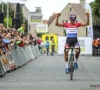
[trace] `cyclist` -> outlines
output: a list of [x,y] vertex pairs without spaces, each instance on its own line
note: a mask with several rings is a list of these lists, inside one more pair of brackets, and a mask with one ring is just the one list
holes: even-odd
[[56,20],[55,25],[61,27],[65,27],[66,29],[66,33],[67,37],[64,51],[64,55],[66,66],[66,68],[65,73],[68,74],[69,73],[68,62],[68,53],[71,46],[74,45],[75,48],[79,48],[79,49],[75,49],[76,54],[75,55],[74,65],[74,69],[78,69],[78,66],[77,61],[79,57],[80,52],[80,47],[78,43],[77,35],[77,31],[78,27],[83,26],[83,27],[89,25],[89,13],[84,14],[87,16],[86,24],[85,22],[84,24],[82,23],[77,22],[76,24],[76,20],[77,18],[75,14],[70,14],[69,18],[70,20],[70,22],[65,22],[62,24],[63,23],[58,23],[59,17],[61,14],[59,13],[58,12]]

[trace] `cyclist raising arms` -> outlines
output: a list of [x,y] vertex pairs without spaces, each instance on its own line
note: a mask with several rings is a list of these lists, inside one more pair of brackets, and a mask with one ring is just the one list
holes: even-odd
[[64,52],[65,50],[64,55],[66,66],[66,68],[65,73],[68,74],[69,73],[68,62],[68,53],[71,46],[74,45],[74,48],[79,48],[79,49],[75,49],[76,54],[75,55],[74,65],[74,69],[78,69],[78,66],[77,61],[79,57],[80,52],[80,47],[78,43],[77,34],[78,27],[83,26],[83,27],[89,25],[89,13],[84,14],[88,17],[87,18],[86,23],[83,24],[83,23],[76,22],[76,18],[77,18],[75,14],[72,14],[69,16],[70,22],[66,22],[62,24],[60,23],[58,23],[59,16],[62,14],[58,13],[57,16],[55,25],[61,27],[65,27],[66,29],[66,33],[67,37]]

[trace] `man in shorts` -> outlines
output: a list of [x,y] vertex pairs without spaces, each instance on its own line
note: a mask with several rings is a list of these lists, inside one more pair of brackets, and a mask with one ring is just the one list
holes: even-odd
[[82,26],[82,27],[90,25],[89,24],[89,13],[84,14],[88,17],[87,18],[86,23],[80,23],[78,22],[76,23],[77,16],[74,14],[70,14],[69,18],[70,20],[70,22],[66,22],[62,24],[63,23],[58,23],[59,17],[61,14],[59,13],[58,12],[56,20],[55,25],[61,27],[65,27],[66,29],[66,35],[67,37],[65,46],[65,50],[63,51],[65,51],[64,55],[66,66],[66,68],[65,73],[68,74],[69,73],[68,62],[68,53],[71,46],[74,45],[75,48],[79,48],[79,49],[75,49],[76,54],[75,55],[74,65],[74,69],[78,69],[78,66],[77,61],[79,57],[80,52],[80,47],[78,43],[77,35],[78,27]]

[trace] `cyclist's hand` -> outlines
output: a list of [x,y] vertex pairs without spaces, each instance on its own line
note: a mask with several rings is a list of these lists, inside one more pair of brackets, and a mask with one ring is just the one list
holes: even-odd
[[88,13],[84,14],[88,17],[91,15]]
[[58,17],[62,14],[60,13],[58,13],[57,16]]

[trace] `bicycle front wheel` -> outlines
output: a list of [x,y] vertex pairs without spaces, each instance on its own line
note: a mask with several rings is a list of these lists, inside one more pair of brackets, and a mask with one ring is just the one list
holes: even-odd
[[74,56],[71,56],[70,61],[71,61],[70,64],[70,80],[73,80],[73,70],[74,70],[73,66]]

